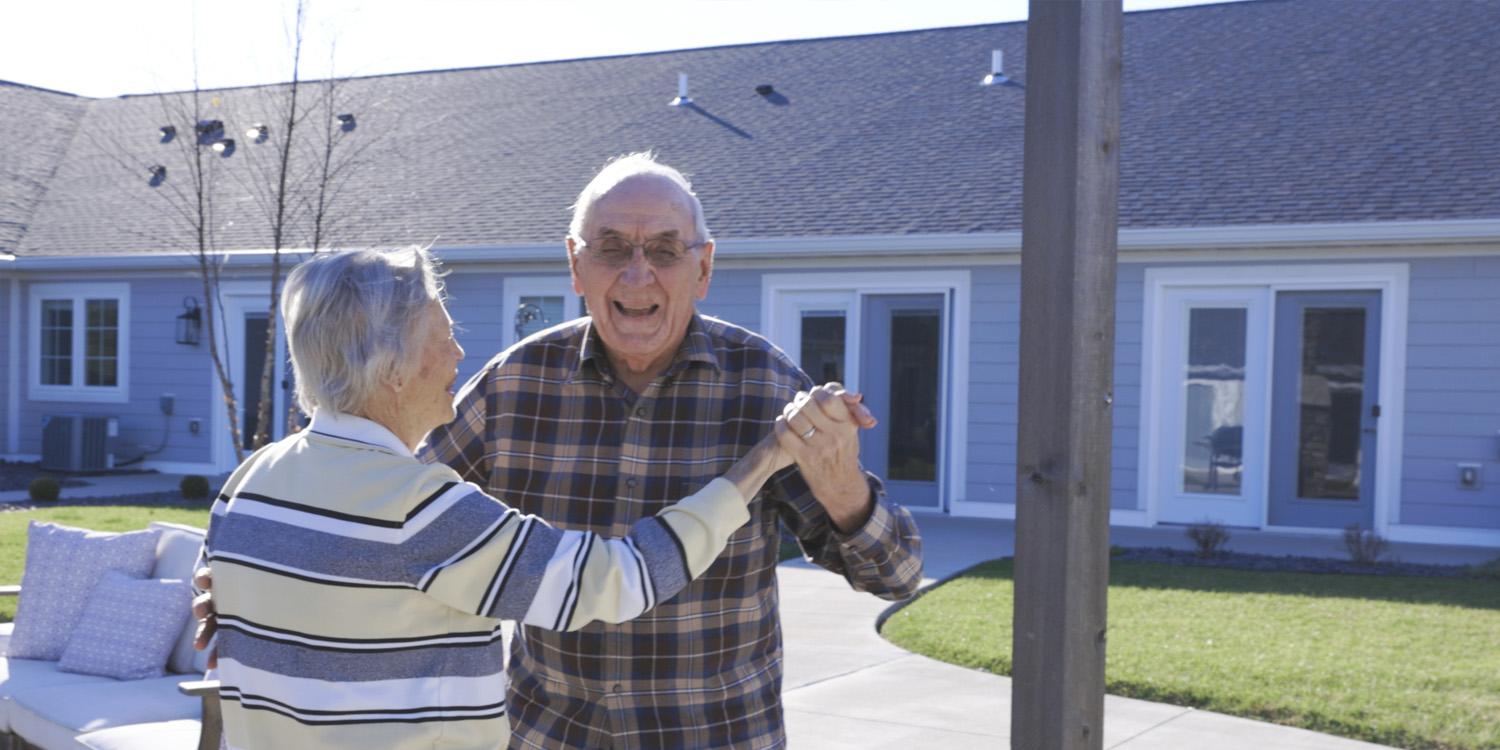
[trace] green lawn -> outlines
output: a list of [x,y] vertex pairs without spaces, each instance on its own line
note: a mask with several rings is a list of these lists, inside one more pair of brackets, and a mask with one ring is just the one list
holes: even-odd
[[[210,506],[205,502],[201,507],[179,506],[68,506],[20,511],[0,512],[0,584],[17,584],[22,582],[29,521],[34,520],[103,531],[127,531],[145,528],[151,521],[168,521],[204,528],[208,522]],[[13,597],[0,597],[0,622],[11,622],[14,616],[17,599]]]
[[[1112,694],[1199,708],[1405,748],[1500,750],[1500,581],[1260,572],[1111,561],[1108,612],[1107,691]],[[899,611],[884,624],[883,635],[905,648],[943,661],[1009,675],[1013,604],[1012,561],[1002,560],[978,566]]]

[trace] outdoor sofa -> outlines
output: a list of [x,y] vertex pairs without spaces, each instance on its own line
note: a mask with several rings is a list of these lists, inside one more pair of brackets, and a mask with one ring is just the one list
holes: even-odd
[[[152,522],[145,531],[111,534],[32,522],[23,585],[2,587],[0,594],[16,595],[26,586],[17,620],[26,633],[15,632],[15,624],[0,624],[0,750],[193,750],[219,747],[217,683],[204,681],[206,654],[192,649],[194,627],[188,587],[205,531],[176,523]],[[62,614],[47,606],[80,608],[71,628],[51,626]],[[58,641],[67,642],[59,659],[34,658]],[[153,661],[169,649],[165,664]],[[33,595],[33,586],[53,594]]]

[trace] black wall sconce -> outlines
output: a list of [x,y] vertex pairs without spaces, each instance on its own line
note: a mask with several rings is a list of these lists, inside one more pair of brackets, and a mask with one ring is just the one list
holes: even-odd
[[183,299],[185,312],[176,317],[176,342],[179,344],[196,346],[200,340],[202,321],[202,313],[197,301],[194,297],[188,296]]

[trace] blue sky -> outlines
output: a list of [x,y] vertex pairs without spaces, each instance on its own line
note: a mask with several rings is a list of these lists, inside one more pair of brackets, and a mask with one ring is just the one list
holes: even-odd
[[[353,76],[602,56],[775,40],[834,36],[1024,20],[1027,0],[310,0],[310,21],[304,49],[303,77]],[[92,97],[192,89],[194,69],[202,88],[257,84],[285,80],[290,70],[286,27],[294,0],[0,0],[0,79]],[[1124,0],[1125,11],[1199,4],[1206,0]]]

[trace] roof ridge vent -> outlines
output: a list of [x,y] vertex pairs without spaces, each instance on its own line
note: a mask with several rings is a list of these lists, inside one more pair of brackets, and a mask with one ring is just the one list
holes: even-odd
[[678,73],[678,96],[669,103],[669,106],[682,106],[692,104],[692,100],[688,95],[688,75],[685,73]]

